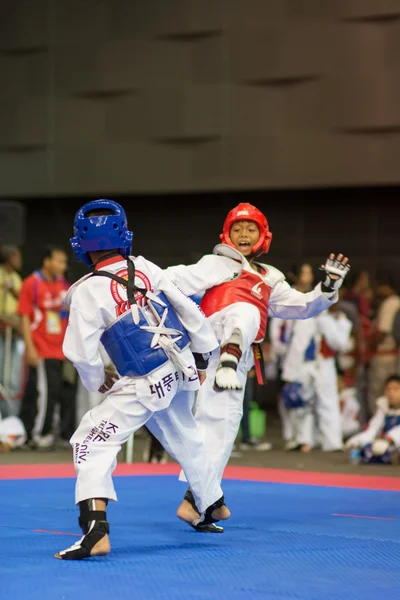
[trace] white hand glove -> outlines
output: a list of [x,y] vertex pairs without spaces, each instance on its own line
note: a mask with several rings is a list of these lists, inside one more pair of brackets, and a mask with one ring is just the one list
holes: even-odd
[[331,253],[325,264],[320,267],[319,271],[321,282],[321,286],[322,292],[332,294],[338,290],[342,285],[345,277],[350,269],[350,265],[348,265],[348,258],[340,254],[336,258],[334,254]]
[[371,449],[374,456],[379,456],[377,457],[384,455],[385,453],[389,448],[391,444],[388,440],[383,438],[379,438],[374,441]]
[[347,449],[359,447],[361,446],[361,444],[359,440],[358,435],[355,435],[348,439],[345,444],[345,448]]
[[235,369],[228,367],[221,367],[217,369],[215,378],[214,387],[219,390],[232,389],[242,389],[242,386],[239,381]]

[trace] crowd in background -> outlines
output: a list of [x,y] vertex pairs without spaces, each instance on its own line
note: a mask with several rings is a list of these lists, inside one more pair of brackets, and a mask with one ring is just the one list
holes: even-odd
[[[270,319],[264,350],[268,383],[266,389],[271,404],[271,395],[268,390],[272,393],[272,404],[277,402],[282,425],[282,435],[286,450],[308,452],[317,447],[329,452],[343,450],[343,441],[351,444],[357,434],[367,427],[369,422],[379,410],[390,378],[394,386],[399,370],[400,318],[400,298],[390,277],[373,282],[366,270],[350,274],[340,291],[339,301],[327,311],[306,321],[282,321],[278,319]],[[294,268],[286,275],[292,285],[302,292],[310,292],[314,285],[314,275],[311,265],[305,263]],[[397,423],[397,404],[393,400],[391,425],[400,425],[400,417]],[[257,384],[249,373],[248,387],[253,388]],[[378,433],[382,437],[385,432],[383,426]]]
[[[400,341],[400,298],[390,277],[373,282],[366,270],[356,273],[351,272],[340,291],[339,301],[327,312],[306,321],[283,321],[271,318],[262,350],[265,364],[266,386],[260,386],[251,370],[247,381],[239,449],[270,450],[269,431],[265,429],[265,412],[279,411],[282,427],[283,447],[288,451],[309,452],[318,447],[327,452],[342,451],[344,442],[357,436],[380,407],[381,398],[385,396],[388,379],[399,374],[398,360]],[[101,394],[88,393],[81,384],[74,368],[63,356],[62,344],[68,320],[63,301],[70,285],[65,277],[68,264],[67,254],[63,248],[55,246],[45,248],[38,269],[23,280],[21,276],[22,256],[18,247],[7,245],[0,248],[0,446],[3,451],[18,447],[25,449],[50,450],[69,447],[69,440],[77,424],[87,410],[103,400]],[[294,266],[287,276],[288,281],[301,292],[310,292],[314,285],[313,268],[307,263]],[[146,460],[163,460],[163,452],[154,439]],[[108,358],[104,353],[103,360],[107,365]]]

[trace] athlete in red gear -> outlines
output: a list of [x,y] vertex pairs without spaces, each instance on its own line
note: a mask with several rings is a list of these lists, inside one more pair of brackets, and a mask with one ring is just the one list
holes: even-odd
[[[248,372],[254,364],[254,352],[257,348],[256,343],[264,339],[268,315],[283,319],[306,319],[320,313],[338,300],[337,292],[349,268],[347,256],[331,254],[320,270],[321,282],[311,292],[301,293],[290,286],[281,272],[273,267],[258,261],[259,255],[268,252],[272,238],[266,218],[257,208],[247,203],[241,203],[229,212],[220,237],[222,244],[217,245],[213,255],[206,255],[196,265],[171,267],[166,271],[179,288],[190,296],[205,292],[200,306],[209,318],[220,345],[220,350],[213,352],[209,365],[208,377],[197,395],[195,406],[195,420],[202,429],[210,455],[214,457],[216,470],[221,479],[239,428],[242,415],[244,388]],[[178,517],[187,519],[188,512],[197,510],[189,489],[178,511]],[[219,526],[211,525],[207,531],[224,531]],[[180,478],[186,480],[182,471]]]

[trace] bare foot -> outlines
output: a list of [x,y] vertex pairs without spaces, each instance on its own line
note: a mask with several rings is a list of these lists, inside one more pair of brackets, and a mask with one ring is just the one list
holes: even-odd
[[[107,533],[104,537],[95,544],[90,553],[90,556],[103,556],[107,555],[110,551],[111,547],[108,534]],[[65,553],[69,551],[73,552],[76,548],[77,544],[76,544],[66,550],[61,552]],[[54,558],[63,560],[63,556],[59,553],[54,554]]]
[[312,447],[306,444],[303,444],[301,447],[301,452],[304,453],[310,453],[312,449]]
[[228,520],[231,514],[230,511],[226,505],[224,505],[219,508],[215,509],[212,513],[212,517],[217,520]]
[[10,453],[12,449],[12,447],[9,443],[5,442],[0,442],[0,454],[5,453]]
[[[187,500],[183,500],[181,504],[177,510],[177,516],[182,520],[190,524],[201,516],[199,514]],[[226,505],[224,505],[219,508],[215,509],[212,514],[212,517],[217,520],[228,520],[231,514],[230,511]]]
[[201,516],[199,514],[187,500],[183,500],[181,504],[178,508],[176,513],[179,518],[184,521],[190,524]]

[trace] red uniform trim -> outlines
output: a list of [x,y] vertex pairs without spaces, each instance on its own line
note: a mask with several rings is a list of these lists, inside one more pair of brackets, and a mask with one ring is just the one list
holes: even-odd
[[323,336],[321,343],[320,351],[323,357],[326,358],[331,358],[336,356],[336,351],[332,350],[328,344],[327,343],[324,337]]
[[235,303],[244,302],[257,307],[260,313],[260,327],[255,342],[260,342],[265,338],[268,315],[268,308],[269,298],[272,290],[258,274],[244,270],[239,277],[233,280],[214,287],[207,290],[201,302],[200,306],[207,317],[212,315]]

